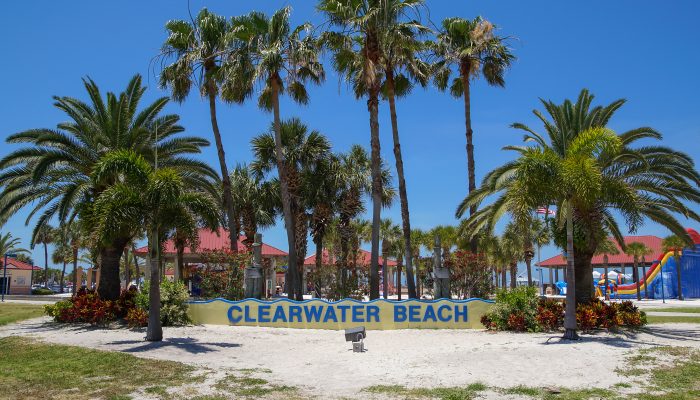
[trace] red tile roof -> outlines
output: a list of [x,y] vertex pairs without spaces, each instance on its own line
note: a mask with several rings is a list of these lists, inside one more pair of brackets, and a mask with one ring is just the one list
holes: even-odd
[[[200,242],[198,247],[196,253],[204,251],[219,250],[226,250],[230,248],[230,242],[228,232],[221,227],[218,231],[214,232],[207,229],[200,229],[198,234]],[[266,256],[287,256],[289,253],[264,243],[262,245],[262,254]],[[176,250],[172,240],[168,240],[164,245],[164,254],[168,255],[172,255],[176,254]],[[240,236],[237,243],[239,251],[244,251],[247,247],[242,243],[246,236]],[[136,254],[143,255],[147,254],[148,250],[147,245],[136,250]],[[187,246],[184,251],[185,254],[191,254],[192,250]]]
[[[658,256],[663,253],[662,239],[656,236],[650,235],[643,236],[625,236],[624,240],[626,244],[633,242],[639,242],[644,244],[653,251],[651,254],[645,258],[645,262],[651,262],[657,259]],[[610,238],[617,247],[619,252],[617,255],[608,255],[608,262],[610,265],[629,264],[633,264],[633,257],[625,254],[614,239]],[[561,267],[566,266],[566,260],[561,254],[550,258],[541,262],[541,267]],[[593,265],[603,265],[603,255],[598,255],[593,257],[592,262]]]
[[[371,253],[360,248],[358,256],[358,262],[362,265],[366,267],[370,264]],[[304,259],[304,265],[315,265],[316,261],[316,256],[314,254]],[[331,264],[334,262],[331,262],[328,251],[324,249],[322,256],[322,263],[327,264]],[[391,259],[387,259],[387,266],[396,266],[397,262]],[[383,258],[379,256],[379,264],[382,265],[383,263]]]
[[[29,270],[42,270],[42,268],[37,266],[33,266],[24,262],[18,260],[14,258],[9,257],[7,258],[8,262],[8,269]],[[0,256],[0,266],[4,266],[4,258]]]

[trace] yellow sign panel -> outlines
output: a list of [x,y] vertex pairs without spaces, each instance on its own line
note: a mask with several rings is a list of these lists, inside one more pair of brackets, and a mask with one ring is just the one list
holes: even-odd
[[306,329],[323,329],[340,330],[361,325],[373,330],[412,329],[457,329],[484,328],[479,319],[492,308],[493,303],[482,299],[454,300],[443,299],[431,301],[421,300],[391,301],[382,299],[366,302],[349,299],[333,302],[317,299],[299,302],[286,299],[267,301],[248,299],[240,301],[229,301],[222,299],[208,301],[196,301],[189,304],[189,315],[195,324],[274,327]]

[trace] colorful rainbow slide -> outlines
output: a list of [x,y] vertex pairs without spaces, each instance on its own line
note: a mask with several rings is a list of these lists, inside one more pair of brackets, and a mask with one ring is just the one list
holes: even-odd
[[[673,256],[673,252],[662,253],[647,271],[644,277],[637,282],[622,285],[618,285],[617,289],[612,298],[625,299],[632,299],[637,297],[637,287],[639,287],[640,292],[643,297],[645,296],[645,290],[647,290],[649,298],[661,298],[661,294],[662,282],[661,284],[662,273],[666,273],[666,281],[671,278],[668,273],[675,275],[675,260]],[[668,297],[675,293],[668,290],[671,282],[664,282],[665,295]]]

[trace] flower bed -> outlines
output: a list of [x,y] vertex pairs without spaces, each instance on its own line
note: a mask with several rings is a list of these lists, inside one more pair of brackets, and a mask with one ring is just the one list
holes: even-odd
[[[565,308],[565,303],[550,299],[545,299],[537,297],[537,289],[530,287],[522,287],[517,289],[498,291],[496,298],[496,304],[493,310],[482,317],[481,322],[488,330],[496,330],[528,332],[554,331],[563,327]],[[577,309],[577,325],[582,331],[587,332],[597,329],[615,330],[620,327],[637,328],[646,324],[646,314],[638,309],[630,300],[619,303],[607,303],[596,299],[587,304],[578,304]]]

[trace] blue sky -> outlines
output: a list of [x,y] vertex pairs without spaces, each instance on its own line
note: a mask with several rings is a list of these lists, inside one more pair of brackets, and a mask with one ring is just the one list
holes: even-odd
[[[700,52],[696,52],[700,31],[696,18],[700,13],[700,3],[693,1],[619,1],[553,2],[429,0],[430,19],[437,24],[448,15],[472,18],[480,14],[499,26],[501,34],[515,36],[512,47],[518,59],[506,76],[506,89],[488,87],[483,80],[473,84],[472,115],[475,135],[477,179],[512,156],[500,150],[505,145],[519,143],[522,135],[508,127],[512,122],[523,122],[541,130],[530,110],[539,107],[538,97],[559,102],[566,98],[575,98],[583,87],[596,94],[596,104],[606,104],[620,97],[629,101],[616,115],[610,127],[620,131],[650,125],[664,134],[664,144],[685,151],[698,161],[700,157],[699,73]],[[0,138],[28,128],[53,127],[66,118],[52,106],[52,94],[86,98],[80,79],[88,74],[104,90],[121,91],[134,73],[142,73],[149,88],[144,98],[148,101],[166,94],[157,88],[157,70],[152,62],[166,36],[163,26],[168,19],[188,18],[187,0],[97,2],[93,1],[50,2],[28,0],[3,3],[0,27],[3,87],[0,99]],[[428,229],[439,224],[455,224],[454,208],[466,193],[466,159],[462,102],[431,88],[416,91],[397,105],[413,227]],[[303,108],[283,100],[282,117],[297,117],[329,137],[338,152],[356,143],[369,147],[368,117],[365,101],[356,101],[328,64],[326,84],[310,88],[311,103]],[[252,102],[243,106],[220,105],[219,117],[229,167],[251,160],[249,140],[267,128],[271,118]],[[315,11],[315,1],[190,0],[193,15],[202,7],[227,16],[238,15],[255,9],[269,13],[287,4],[293,7],[292,21],[322,23],[324,18]],[[188,133],[212,139],[207,104],[195,94],[182,104],[171,103],[166,111],[180,114]],[[380,124],[383,156],[393,165],[388,107],[384,102],[380,106]],[[27,212],[20,212],[0,230],[13,232],[27,247],[30,228],[23,225]],[[265,241],[285,249],[286,241],[281,225],[265,232]],[[669,233],[662,227],[649,223],[639,233],[663,236]],[[214,164],[216,156],[213,145],[201,157]],[[400,222],[398,205],[383,214]],[[0,157],[15,148],[1,142]],[[555,248],[543,249],[542,259],[557,253]],[[35,261],[43,266],[43,257],[38,249],[34,253]]]

